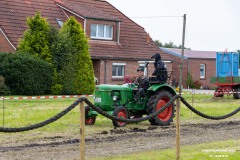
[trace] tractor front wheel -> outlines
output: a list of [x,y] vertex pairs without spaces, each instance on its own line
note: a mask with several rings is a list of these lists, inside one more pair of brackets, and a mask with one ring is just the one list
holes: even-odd
[[[167,91],[161,91],[151,96],[148,103],[148,110],[149,114],[153,113],[160,109],[167,103],[171,100],[172,96],[172,94]],[[173,120],[175,112],[175,104],[173,103],[171,103],[165,110],[157,115],[148,121],[153,125],[159,125],[163,126],[170,125],[170,124]]]
[[95,121],[96,121],[96,117],[95,116],[93,117],[88,116],[88,114],[90,111],[90,107],[89,106],[85,106],[85,124],[88,125],[94,125]]
[[[119,106],[115,108],[113,114],[113,116],[115,116],[119,118],[123,118],[125,119],[129,118],[129,116],[128,112],[126,108],[122,106]],[[126,122],[122,122],[113,120],[113,122],[112,120],[114,126],[117,127],[124,127],[126,126]]]

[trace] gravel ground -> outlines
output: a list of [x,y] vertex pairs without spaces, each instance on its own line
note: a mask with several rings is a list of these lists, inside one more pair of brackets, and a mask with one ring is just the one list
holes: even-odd
[[[174,124],[168,127],[150,126],[141,126],[140,123],[138,128],[134,128],[128,127],[115,129],[105,130],[104,129],[100,132],[92,134],[86,137],[86,159],[91,157],[119,155],[124,154],[150,150],[157,150],[175,147],[175,135],[176,129]],[[28,135],[23,135],[19,141],[17,137],[9,138],[10,136],[6,136],[8,139],[0,143],[0,159],[3,160],[72,160],[79,159],[79,135],[72,136],[60,135],[50,135],[46,135],[41,138],[33,139],[29,140]],[[196,124],[181,124],[181,145],[189,145],[210,142],[228,140],[240,140],[240,123],[239,119],[234,121],[212,121],[212,123]]]

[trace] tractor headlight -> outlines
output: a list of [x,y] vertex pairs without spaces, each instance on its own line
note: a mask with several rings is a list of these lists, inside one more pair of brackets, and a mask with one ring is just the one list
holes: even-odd
[[113,101],[116,101],[118,97],[117,96],[113,96]]

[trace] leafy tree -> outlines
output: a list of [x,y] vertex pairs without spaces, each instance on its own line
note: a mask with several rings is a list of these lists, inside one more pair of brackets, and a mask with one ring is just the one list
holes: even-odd
[[60,83],[63,88],[63,93],[68,94],[92,94],[94,90],[94,74],[93,67],[89,52],[89,47],[88,42],[85,36],[84,32],[80,23],[78,23],[74,17],[70,17],[70,19],[65,22],[62,28],[59,32],[59,36],[58,43],[54,43],[57,51],[54,54],[54,62],[57,66],[57,70],[59,73]]
[[178,48],[177,45],[176,45],[172,42],[171,41],[168,43],[164,43],[163,47],[164,46],[166,48]]
[[163,47],[162,41],[161,43],[159,40],[155,40],[154,43],[159,47]]
[[54,26],[50,26],[49,39],[49,44],[50,52],[53,54],[55,50],[54,45],[57,41],[58,37],[58,28],[57,30]]
[[28,30],[25,31],[23,37],[20,41],[19,43],[17,52],[28,53],[36,56],[39,57],[45,61],[52,63],[52,56],[49,48],[50,44],[50,28],[49,24],[46,20],[45,18],[42,18],[40,12],[37,12],[35,16],[31,18],[27,18],[27,22]]
[[[164,44],[158,40],[153,41],[155,42],[155,43],[158,47],[171,48],[176,48],[181,49],[182,47],[182,45],[178,45],[178,46],[174,44],[174,43],[170,41],[169,43],[164,43]],[[183,47],[186,49],[191,49],[189,48]]]
[[186,83],[186,85],[190,88],[194,88],[194,82],[192,76],[190,72],[188,72]]

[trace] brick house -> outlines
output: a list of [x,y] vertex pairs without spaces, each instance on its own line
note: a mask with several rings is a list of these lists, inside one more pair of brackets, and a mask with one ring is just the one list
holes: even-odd
[[[198,51],[186,49],[184,51],[183,78],[183,84],[184,88],[187,88],[186,83],[185,83],[187,79],[187,74],[188,72],[192,74],[193,80],[199,80],[202,84],[202,88],[204,89],[216,86],[212,84],[210,84],[210,78],[216,76],[216,51]],[[179,72],[179,66],[176,64],[179,64],[181,60],[181,49],[169,48],[160,48],[162,54],[166,53],[170,55],[170,56],[173,60],[172,66],[173,74],[178,76],[176,77],[178,82],[179,76],[178,78]]]
[[[139,66],[143,66],[145,60],[153,60],[149,58],[155,53],[160,52],[160,49],[156,46],[151,38],[145,30],[109,3],[103,0],[26,0],[22,1],[14,0],[0,0],[0,52],[14,52],[17,48],[18,42],[27,28],[26,25],[26,17],[31,17],[35,15],[37,11],[40,11],[42,17],[46,18],[50,25],[54,26],[60,29],[63,23],[71,16],[73,16],[81,23],[86,35],[89,39],[90,53],[93,64],[95,75],[98,79],[100,83],[104,83],[115,84],[122,83],[125,76],[130,76],[137,75],[136,70]],[[168,70],[172,70],[172,59],[170,55],[165,53],[161,53],[162,59],[168,62],[167,65]],[[154,65],[150,64],[148,70],[148,76],[152,73]]]

